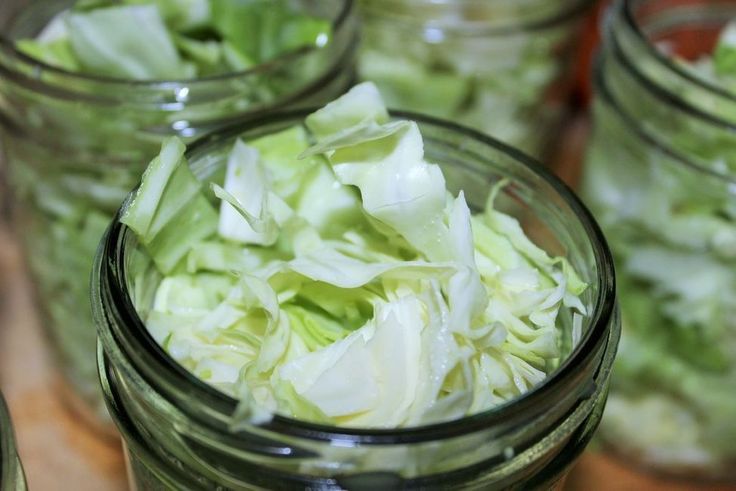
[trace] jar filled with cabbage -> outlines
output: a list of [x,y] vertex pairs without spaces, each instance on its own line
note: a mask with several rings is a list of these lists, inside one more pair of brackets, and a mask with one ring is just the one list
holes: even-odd
[[93,275],[93,307],[100,337],[99,368],[107,404],[126,442],[134,480],[140,488],[196,482],[203,489],[222,487],[398,489],[528,486],[551,487],[561,480],[597,427],[606,399],[609,373],[618,338],[612,262],[596,224],[567,188],[532,162],[481,134],[424,116],[388,112],[374,84],[362,84],[318,111],[289,113],[233,127],[187,149],[176,139],[168,140],[118,214],[99,251]]
[[89,307],[89,276],[96,247],[110,219],[166,137],[178,136],[187,142],[238,117],[254,117],[282,107],[324,103],[345,91],[354,74],[353,57],[357,43],[356,21],[351,1],[221,0],[126,0],[120,1],[4,0],[0,13],[0,107],[2,146],[9,173],[9,188],[15,196],[15,224],[26,248],[26,257],[36,286],[38,303],[62,372],[87,405],[76,405],[104,415],[104,406],[98,389],[95,361],[95,333]]
[[684,1],[629,0],[617,2],[609,15],[604,44],[595,75],[594,134],[588,151],[583,191],[609,240],[616,260],[623,324],[622,342],[614,373],[611,396],[600,433],[610,449],[635,462],[663,472],[701,478],[736,479],[736,420],[736,281],[736,119],[736,1]]

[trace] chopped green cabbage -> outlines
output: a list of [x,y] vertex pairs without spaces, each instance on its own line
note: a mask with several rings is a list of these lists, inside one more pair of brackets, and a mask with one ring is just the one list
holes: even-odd
[[26,54],[54,66],[68,70],[128,80],[178,80],[241,71],[289,52],[309,46],[323,47],[331,37],[329,20],[315,18],[295,11],[286,0],[134,0],[90,2],[79,0],[72,8],[60,14],[34,39],[23,39],[16,42],[16,47]]
[[[508,6],[495,2],[475,2],[467,7],[458,2],[424,2],[363,0],[364,36],[358,67],[361,79],[375,82],[390,107],[423,113],[458,122],[485,132],[531,154],[539,156],[551,137],[566,104],[570,55],[583,18],[577,13],[558,19],[567,2],[534,3],[537,12],[530,12],[528,2],[508,2]],[[545,28],[535,27],[530,32],[520,26],[545,22]]]
[[[702,167],[722,174],[714,177],[685,165],[644,141],[633,131],[634,125],[613,113],[607,101],[599,99],[595,107],[596,128],[586,164],[584,192],[608,238],[617,263],[617,278],[623,318],[623,333],[614,372],[613,388],[600,431],[604,438],[629,455],[663,467],[682,472],[691,469],[718,473],[729,470],[736,455],[735,438],[736,388],[736,195],[733,188],[736,177],[736,139],[733,135],[714,138],[712,129],[699,125],[692,116],[675,112],[671,106],[654,107],[653,101],[641,97],[613,72],[617,67],[603,67],[612,92],[626,95],[617,96],[655,137],[663,138],[654,128],[665,128],[662,146],[671,148]],[[691,62],[676,60],[681,67],[735,94],[736,66],[731,63],[735,22],[725,28],[713,55]],[[691,84],[674,89],[686,100],[696,100]],[[709,99],[700,97],[696,101],[706,105]],[[732,124],[736,123],[736,113],[731,114]]]
[[577,325],[586,313],[579,298],[586,287],[563,257],[551,257],[527,238],[517,220],[494,209],[493,202],[505,181],[493,187],[485,211],[472,216],[463,194],[451,196],[439,166],[425,160],[423,140],[416,122],[391,121],[375,85],[366,82],[309,116],[304,124],[250,141],[236,140],[229,153],[224,181],[209,183],[220,203],[218,215],[203,184],[193,196],[195,181],[176,139],[166,140],[121,219],[133,230],[163,277],[151,302],[139,297],[136,305],[152,335],[170,355],[198,377],[240,401],[234,423],[266,421],[275,413],[307,420],[349,427],[400,427],[446,420],[483,411],[528,391],[543,380],[564,358],[560,311],[568,308]]

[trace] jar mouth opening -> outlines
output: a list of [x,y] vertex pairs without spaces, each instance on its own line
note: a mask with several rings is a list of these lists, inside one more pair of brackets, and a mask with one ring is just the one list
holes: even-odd
[[[90,74],[72,71],[52,65],[22,52],[17,49],[13,40],[9,39],[0,32],[0,47],[12,56],[35,69],[81,81],[105,84],[111,86],[121,86],[135,89],[166,90],[184,86],[189,87],[202,84],[222,82],[269,73],[289,64],[307,54],[324,49],[324,47],[309,47],[297,49],[273,59],[244,70],[194,78],[137,80]],[[354,8],[354,0],[343,0],[342,7],[331,23],[333,35],[343,27],[349,20]]]
[[[384,8],[396,3],[402,3],[412,7],[421,8],[429,5],[459,4],[470,7],[476,4],[487,6],[494,0],[385,0],[379,3],[374,0],[364,0],[362,7],[367,16],[373,14],[379,17],[389,18],[393,21],[401,24],[441,29],[451,32],[453,36],[458,36],[463,38],[505,36],[521,33],[534,33],[552,28],[571,18],[581,16],[594,4],[594,0],[574,0],[568,1],[569,5],[540,18],[535,18],[528,20],[518,20],[509,14],[509,23],[500,22],[489,26],[487,22],[469,21],[449,21],[445,22],[437,21],[422,22],[410,16],[401,16],[389,13],[391,9]],[[517,3],[513,1],[502,0],[495,2],[502,4]],[[525,3],[539,3],[532,0]]]
[[[621,9],[623,18],[627,26],[635,35],[640,43],[646,47],[648,53],[660,64],[678,76],[687,80],[719,96],[736,102],[736,92],[725,89],[724,87],[695,74],[674,62],[652,41],[645,31],[644,27],[637,18],[637,7],[643,0],[624,0],[620,7],[611,7]],[[704,118],[718,124],[725,125],[736,129],[736,124],[729,123],[721,119],[698,110],[677,96],[666,91],[670,98],[679,105],[697,111]],[[665,90],[647,78],[644,82],[654,91],[665,92]]]
[[[340,427],[314,423],[275,414],[272,421],[261,426],[267,429],[288,435],[326,441],[335,440],[359,443],[406,443],[427,441],[467,434],[483,428],[513,424],[549,405],[579,392],[578,400],[590,396],[584,383],[586,374],[597,372],[601,362],[600,354],[608,341],[609,328],[615,312],[615,282],[612,257],[602,232],[588,210],[566,184],[529,156],[480,132],[428,116],[407,112],[391,111],[392,116],[412,120],[459,134],[482,143],[508,155],[552,188],[575,215],[587,236],[597,272],[596,298],[592,300],[593,306],[586,329],[577,345],[561,364],[539,384],[520,396],[488,410],[458,419],[413,427],[385,429]],[[121,318],[125,331],[132,332],[132,347],[124,353],[142,375],[140,368],[153,361],[161,369],[186,384],[189,393],[199,401],[207,401],[207,406],[228,415],[235,411],[237,400],[200,380],[167,354],[151,335],[136,310],[125,282],[126,257],[124,244],[132,232],[119,221],[126,204],[118,212],[98,251],[94,282],[104,282],[111,292],[104,299],[113,303],[112,307]],[[317,108],[279,113],[231,127],[226,131],[195,141],[187,150],[188,157],[245,132],[273,123],[292,121],[300,122]],[[117,345],[125,347],[124,337],[113,328],[110,332]]]
[[[596,92],[605,104],[612,109],[619,118],[625,122],[630,130],[635,132],[637,136],[647,143],[655,147],[660,151],[679,163],[688,167],[697,172],[704,174],[708,177],[727,181],[736,186],[736,174],[733,173],[723,172],[692,160],[678,151],[660,142],[641,127],[638,121],[628,115],[616,100],[606,82],[601,53],[599,53],[593,66],[593,84]],[[683,110],[687,110],[687,107],[682,107]],[[671,102],[677,104],[676,100]]]

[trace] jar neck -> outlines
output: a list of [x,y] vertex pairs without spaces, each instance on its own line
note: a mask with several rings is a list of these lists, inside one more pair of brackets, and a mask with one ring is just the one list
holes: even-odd
[[[669,0],[627,0],[613,3],[606,17],[604,42],[595,71],[595,86],[600,99],[614,110],[649,145],[659,147],[674,158],[698,170],[721,178],[736,179],[736,162],[726,162],[725,166],[715,162],[722,157],[713,152],[713,143],[731,140],[736,127],[736,95],[701,75],[687,64],[711,55],[719,33],[729,19],[736,17],[736,2],[719,0],[711,1],[673,2]],[[682,138],[683,131],[701,135],[701,141],[694,144],[690,139]]]
[[[584,356],[554,375],[557,380],[494,410],[453,422],[402,430],[359,430],[321,426],[277,416],[269,424],[232,427],[230,421],[237,403],[209,388],[181,369],[170,374],[172,361],[150,340],[135,339],[144,333],[131,328],[130,305],[125,306],[112,278],[124,275],[125,251],[101,251],[94,271],[92,299],[99,335],[98,364],[108,410],[135,456],[151,461],[176,487],[196,478],[205,489],[227,482],[245,485],[266,486],[275,479],[294,487],[312,486],[341,489],[418,489],[473,485],[483,487],[505,488],[520,482],[533,482],[544,488],[559,478],[578,456],[598,426],[607,394],[608,381],[619,337],[618,312],[610,312],[603,335],[582,347]],[[128,233],[120,237],[122,249],[134,246]],[[121,225],[112,225],[106,244],[121,231]]]
[[400,24],[406,27],[439,29],[452,36],[463,37],[490,36],[529,33],[550,28],[579,18],[594,3],[590,0],[565,0],[552,2],[543,0],[447,0],[443,1],[427,0],[362,0],[362,8],[369,20]]
[[[522,482],[531,489],[551,489],[567,471],[588,444],[600,422],[608,391],[608,382],[618,334],[612,332],[600,369],[596,375],[593,391],[565,416],[553,422],[535,420],[525,421],[525,427],[537,426],[548,430],[533,439],[519,438],[524,432],[521,428],[502,436],[480,431],[472,435],[416,444],[354,444],[334,440],[327,442],[311,438],[287,438],[284,433],[254,429],[225,434],[195,423],[171,406],[162,406],[161,401],[139,400],[122,381],[126,376],[112,366],[112,360],[100,346],[98,353],[101,379],[109,410],[134,458],[145,461],[148,467],[156,469],[159,478],[174,488],[190,487],[196,481],[202,489],[210,489],[227,482],[235,487],[268,486],[278,481],[288,488],[350,489],[355,490],[390,489],[510,488]],[[166,439],[181,439],[188,448],[182,455],[180,448],[166,446]],[[151,388],[138,379],[131,382],[138,390]],[[216,472],[207,472],[208,468],[217,468]]]

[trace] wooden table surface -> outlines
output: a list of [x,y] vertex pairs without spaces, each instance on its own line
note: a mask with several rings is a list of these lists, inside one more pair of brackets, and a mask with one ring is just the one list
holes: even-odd
[[[63,387],[49,358],[42,328],[33,307],[30,282],[23,265],[20,249],[4,224],[0,223],[0,386],[9,404],[15,427],[20,456],[26,471],[29,486],[32,491],[76,490],[81,491],[116,491],[126,489],[125,467],[119,442],[101,437],[88,427],[64,402]],[[698,488],[691,484],[660,480],[648,475],[638,473],[609,457],[588,451],[581,459],[567,480],[566,490],[603,490],[683,491]],[[557,170],[568,182],[576,182],[578,173],[577,156],[586,133],[584,120],[573,125],[558,160],[567,164]],[[701,487],[707,489],[723,491],[736,488]]]

